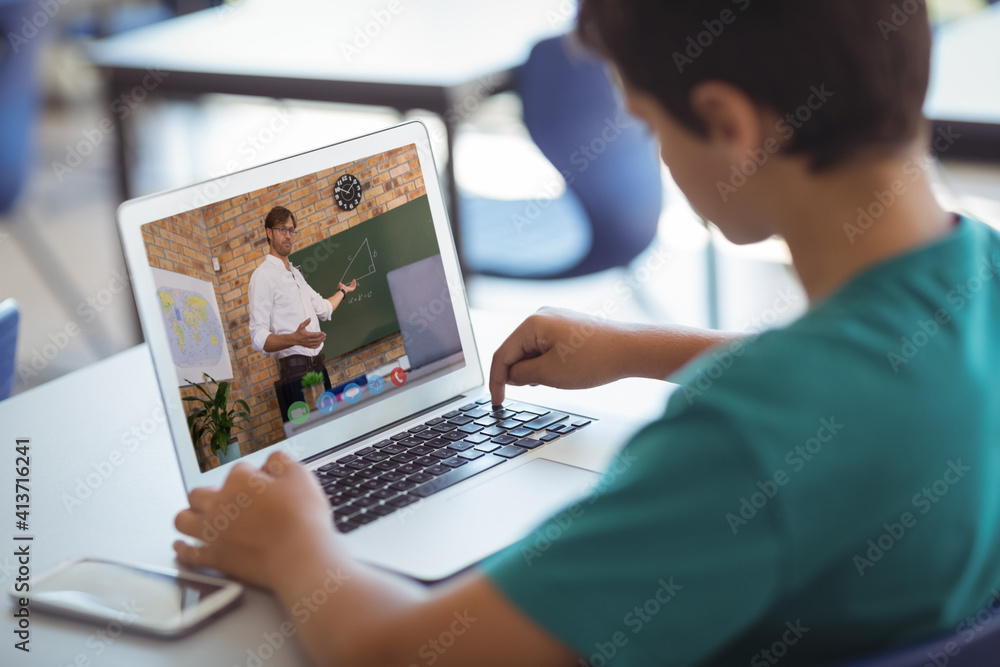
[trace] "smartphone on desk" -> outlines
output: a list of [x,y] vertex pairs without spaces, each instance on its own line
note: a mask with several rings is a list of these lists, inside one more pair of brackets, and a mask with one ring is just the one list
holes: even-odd
[[29,613],[36,610],[108,624],[119,624],[123,630],[168,638],[184,636],[235,606],[242,598],[244,590],[242,585],[233,581],[170,569],[149,567],[98,559],[83,559],[60,565],[30,581],[27,590],[18,590],[19,585],[9,592],[18,610],[27,602]]

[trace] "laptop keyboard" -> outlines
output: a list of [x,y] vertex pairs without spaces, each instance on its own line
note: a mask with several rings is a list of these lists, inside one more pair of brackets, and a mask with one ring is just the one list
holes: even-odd
[[467,404],[369,446],[325,464],[314,471],[330,499],[336,529],[346,533],[395,512],[456,484],[590,424],[592,420],[509,400],[495,410],[487,397]]

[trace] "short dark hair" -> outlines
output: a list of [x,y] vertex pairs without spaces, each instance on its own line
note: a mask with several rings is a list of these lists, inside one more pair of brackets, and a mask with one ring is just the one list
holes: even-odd
[[[895,150],[909,143],[928,127],[922,111],[930,77],[931,31],[924,0],[726,0],[581,0],[576,34],[588,46],[610,59],[627,84],[653,97],[684,126],[704,137],[706,128],[690,106],[690,93],[698,84],[711,80],[723,81],[740,89],[758,104],[797,121],[786,136],[785,153],[808,155],[814,171],[823,171],[841,164],[860,150],[873,148]],[[802,106],[812,98],[829,97],[814,109]],[[814,97],[817,90],[829,91],[829,95]]]
[[[288,209],[282,206],[274,206],[267,215],[264,222],[265,229],[272,229],[282,224],[291,217],[293,228],[297,228],[297,223],[294,214]],[[270,245],[270,238],[267,243]]]

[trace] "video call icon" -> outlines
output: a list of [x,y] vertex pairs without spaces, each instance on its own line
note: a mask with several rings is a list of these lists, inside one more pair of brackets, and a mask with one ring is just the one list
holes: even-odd
[[293,423],[299,424],[305,422],[308,417],[310,410],[307,404],[303,401],[296,401],[289,406],[287,413],[289,420]]

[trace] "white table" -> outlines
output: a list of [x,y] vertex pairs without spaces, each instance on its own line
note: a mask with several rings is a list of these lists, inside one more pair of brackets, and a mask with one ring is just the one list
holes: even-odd
[[[17,437],[31,437],[31,497],[32,573],[37,574],[62,561],[85,556],[119,559],[160,566],[173,566],[174,515],[185,505],[185,494],[167,429],[147,347],[143,344],[0,403],[1,488],[5,508],[0,550],[0,586],[9,590],[16,576],[12,537],[15,533],[13,512],[14,442]],[[125,634],[113,639],[97,633],[105,628],[34,614],[31,619],[31,654],[14,650],[14,618],[5,610],[1,633],[0,665],[89,665],[137,667],[246,665],[253,652],[288,618],[271,594],[249,589],[243,606],[188,638],[167,642]],[[552,404],[585,413],[599,411],[637,419],[655,418],[672,386],[655,381],[629,380],[585,392],[562,392],[543,387],[510,389],[512,397]],[[493,350],[518,322],[509,317],[477,313],[472,314],[484,365],[488,365]],[[294,638],[264,665],[289,666],[308,663],[304,653]]]

